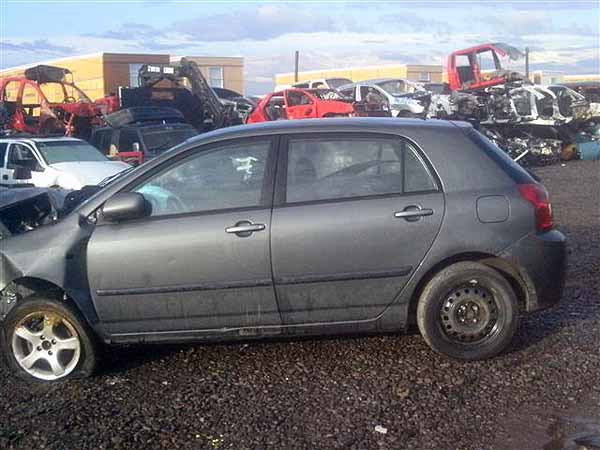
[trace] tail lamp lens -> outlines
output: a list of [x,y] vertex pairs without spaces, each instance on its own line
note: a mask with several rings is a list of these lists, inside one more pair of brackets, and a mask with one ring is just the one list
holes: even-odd
[[519,189],[522,196],[534,206],[535,210],[536,226],[537,230],[541,232],[551,230],[554,226],[552,208],[547,191],[543,185],[536,183],[519,185]]

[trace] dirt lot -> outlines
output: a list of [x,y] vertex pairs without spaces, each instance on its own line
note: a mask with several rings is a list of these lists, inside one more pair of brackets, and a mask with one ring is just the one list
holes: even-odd
[[600,448],[600,163],[578,162],[535,170],[550,190],[559,227],[569,236],[570,268],[563,302],[558,308],[524,319],[510,352],[490,361],[464,364],[432,354],[418,335],[269,342],[265,343],[203,346],[138,347],[110,350],[106,367],[94,378],[55,385],[27,385],[12,379],[4,369],[0,369],[0,449],[268,449],[504,449],[511,450]]

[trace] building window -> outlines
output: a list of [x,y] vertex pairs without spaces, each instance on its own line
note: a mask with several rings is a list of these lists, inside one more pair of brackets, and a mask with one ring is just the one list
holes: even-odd
[[214,87],[223,88],[224,86],[223,67],[209,67],[209,83],[211,87]]
[[134,64],[129,64],[129,86],[132,87],[139,87],[139,71],[143,64],[139,63],[132,63]]
[[431,80],[431,74],[428,72],[421,72],[419,75],[419,81],[426,82],[430,82]]

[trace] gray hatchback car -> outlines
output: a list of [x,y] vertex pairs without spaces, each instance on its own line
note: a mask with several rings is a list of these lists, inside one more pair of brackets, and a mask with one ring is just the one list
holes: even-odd
[[193,138],[154,160],[116,178],[55,222],[2,242],[0,280],[3,354],[16,374],[28,379],[51,380],[91,374],[97,362],[99,344],[242,339],[291,335],[396,332],[415,322],[429,346],[442,354],[465,361],[493,357],[509,345],[522,314],[555,305],[562,293],[566,259],[565,236],[555,229],[546,188],[468,124],[442,121],[350,118],[346,119],[286,121],[224,129]]

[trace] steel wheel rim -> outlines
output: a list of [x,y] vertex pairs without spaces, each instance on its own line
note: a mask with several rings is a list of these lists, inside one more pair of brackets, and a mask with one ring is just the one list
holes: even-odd
[[65,377],[74,370],[78,363],[81,355],[81,344],[79,336],[74,326],[64,317],[54,312],[36,312],[28,315],[15,326],[12,338],[12,351],[17,364],[30,375],[38,379],[50,381]]
[[440,323],[443,334],[451,342],[463,345],[475,345],[490,339],[498,333],[502,314],[495,297],[490,290],[475,282],[471,283],[452,290],[447,294],[440,310]]

